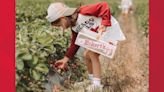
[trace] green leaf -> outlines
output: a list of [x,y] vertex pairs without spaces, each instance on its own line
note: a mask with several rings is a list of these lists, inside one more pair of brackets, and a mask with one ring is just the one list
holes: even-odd
[[24,62],[20,60],[17,60],[16,65],[17,70],[23,70],[24,66]]
[[45,56],[48,56],[47,52],[44,51],[44,53],[43,51],[40,55],[40,57],[45,58]]
[[16,86],[18,82],[19,82],[20,78],[16,72]]
[[16,56],[17,58],[21,57],[25,54],[25,50],[24,49],[22,50],[18,50],[17,48],[16,52]]
[[32,76],[35,80],[39,80],[41,76],[40,73],[34,70],[32,70]]
[[56,48],[53,47],[53,45],[48,45],[50,46],[45,46],[44,49],[46,51],[49,53],[52,53],[56,52]]
[[35,56],[34,55],[32,64],[35,65],[38,63],[38,58],[39,57]]
[[53,41],[53,39],[49,37],[49,39],[46,39],[46,43],[44,44],[51,44]]
[[28,54],[24,54],[26,55],[22,56],[22,59],[25,60],[32,60],[32,55]]
[[50,44],[54,41],[53,40],[50,36],[46,36],[46,38],[44,37],[38,39],[39,42],[44,45]]
[[18,57],[20,53],[20,51],[18,50],[16,50],[16,57]]
[[19,51],[22,53],[28,53],[28,48],[23,47],[23,49],[22,47]]
[[48,73],[48,67],[44,64],[38,64],[35,68],[37,71],[45,73]]

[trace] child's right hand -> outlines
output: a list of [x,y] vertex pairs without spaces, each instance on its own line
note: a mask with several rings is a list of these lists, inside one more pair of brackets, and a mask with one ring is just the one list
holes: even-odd
[[64,69],[68,68],[67,67],[67,63],[69,59],[66,57],[63,58],[63,59],[56,61],[56,63],[54,65],[55,68]]

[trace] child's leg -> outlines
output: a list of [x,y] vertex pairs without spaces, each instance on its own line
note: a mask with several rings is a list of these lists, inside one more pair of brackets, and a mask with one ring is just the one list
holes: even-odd
[[92,66],[93,73],[93,77],[92,81],[93,85],[101,87],[102,86],[101,83],[101,77],[100,79],[101,75],[101,66],[99,60],[99,54],[95,53],[96,52],[89,51],[89,57],[91,58]]
[[91,51],[87,52],[89,53],[89,56],[91,60],[92,64],[93,75],[92,84],[87,87],[86,89],[88,92],[92,92],[96,90],[96,92],[98,91],[99,92],[103,92],[103,85],[101,85],[101,78],[100,80],[101,73],[101,69],[99,59],[99,54],[95,53]]
[[101,66],[99,60],[99,54],[95,53],[96,52],[89,51],[89,57],[91,58],[92,66],[93,73],[94,77],[99,78],[100,78],[101,74]]
[[84,62],[86,63],[88,72],[88,76],[91,81],[93,77],[92,65],[91,58],[90,60],[89,53],[88,54],[89,50],[85,50],[84,53]]

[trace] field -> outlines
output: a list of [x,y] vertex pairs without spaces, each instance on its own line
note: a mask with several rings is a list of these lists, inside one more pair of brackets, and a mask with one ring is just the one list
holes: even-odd
[[[16,3],[16,84],[17,92],[45,92],[44,85],[47,81],[46,76],[51,66],[52,61],[58,60],[58,59],[62,58],[68,47],[70,42],[70,30],[64,33],[60,30],[55,28],[51,28],[50,23],[45,19],[47,8],[50,2],[53,2],[54,0],[17,0]],[[134,7],[133,14],[126,16],[121,15],[121,12],[118,7],[120,0],[55,0],[56,1],[60,1],[66,3],[68,6],[75,7],[86,4],[95,3],[101,1],[108,1],[113,16],[118,20],[123,31],[126,37],[126,40],[118,44],[118,48],[115,55],[113,59],[105,58],[107,57],[100,56],[100,59],[102,67],[102,82],[105,88],[104,91],[107,92],[148,92],[149,84],[148,85],[149,67],[148,68],[149,63],[148,61],[149,56],[148,51],[149,53],[148,43],[149,45],[149,38],[148,40],[149,34],[149,24],[148,20],[149,20],[148,0],[134,0]],[[69,76],[69,84],[62,88],[62,92],[84,92],[82,87],[79,91],[79,88],[72,86],[76,83],[81,81],[86,80],[87,76],[86,68],[83,63],[80,57],[78,55],[73,58],[71,63],[69,63],[68,71],[66,75],[62,75],[62,77]]]

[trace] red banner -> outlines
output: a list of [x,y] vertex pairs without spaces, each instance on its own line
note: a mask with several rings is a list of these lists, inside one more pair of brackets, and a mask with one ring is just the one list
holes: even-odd
[[16,91],[15,84],[15,0],[0,0],[0,32],[0,92],[14,92]]

